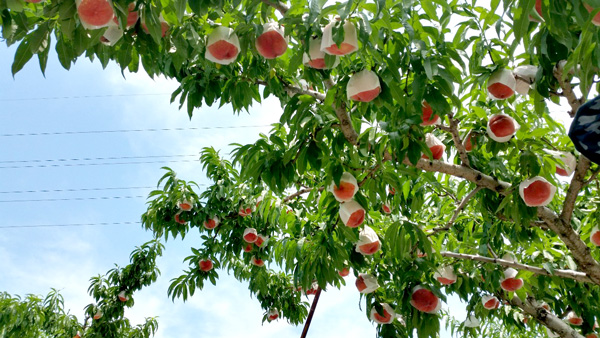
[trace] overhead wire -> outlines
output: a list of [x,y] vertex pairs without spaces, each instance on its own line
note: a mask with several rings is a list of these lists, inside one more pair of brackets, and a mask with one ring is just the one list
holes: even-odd
[[31,133],[10,133],[0,134],[0,137],[36,136],[66,135],[85,134],[92,134],[115,133],[147,132],[174,131],[202,130],[223,129],[232,129],[255,128],[269,127],[271,125],[244,125],[240,126],[221,126],[199,127],[193,127],[161,128],[132,129],[110,130],[74,131],[43,132]]
[[49,224],[27,225],[10,225],[0,226],[0,229],[19,228],[32,228],[55,227],[68,227],[91,226],[95,226],[118,225],[125,225],[142,224],[138,221],[136,222],[117,222],[109,223],[111,222],[95,223],[87,223],[65,224]]
[[99,200],[122,199],[146,198],[148,196],[142,195],[136,195],[134,196],[119,196],[97,197],[79,197],[63,198],[41,199],[36,199],[14,200],[0,200],[0,203],[10,203],[31,202],[45,202],[68,201],[72,201],[95,200]]
[[30,163],[37,162],[35,163],[44,162],[54,162],[77,161],[107,160],[133,159],[159,158],[163,157],[165,158],[186,157],[190,157],[199,156],[199,154],[181,154],[177,155],[157,155],[135,156],[130,156],[108,157],[96,157],[74,158],[68,159],[64,158],[52,159],[38,159],[18,160],[14,160],[0,161],[0,163]]
[[23,98],[0,98],[0,102],[19,101],[30,101],[51,100],[74,99],[104,98],[111,97],[123,97],[146,96],[152,96],[171,95],[171,93],[132,93],[128,94],[113,94],[91,95],[87,95],[65,96],[45,97],[29,98],[31,97]]

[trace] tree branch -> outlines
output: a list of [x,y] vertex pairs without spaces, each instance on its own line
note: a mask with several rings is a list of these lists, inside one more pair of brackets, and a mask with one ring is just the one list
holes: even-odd
[[[310,187],[308,188],[304,188],[288,196],[283,199],[283,202],[286,203],[293,199],[306,193],[308,193],[315,189]],[[317,189],[319,191],[323,191],[325,187],[321,187]]]
[[592,280],[583,272],[571,270],[559,269],[555,269],[553,274],[551,274],[545,269],[537,267],[514,262],[502,259],[487,257],[483,256],[457,253],[451,252],[439,252],[444,257],[449,257],[459,259],[476,261],[510,267],[519,270],[529,271],[535,274],[547,276],[555,276],[572,279],[582,282],[592,283]]
[[[293,94],[308,95],[322,102],[324,101],[326,96],[322,93],[317,91],[306,89],[282,82],[283,87],[288,93],[288,95],[293,96]],[[267,81],[261,80],[254,80],[247,79],[248,82],[254,82],[259,85],[268,86]]]
[[284,17],[289,8],[285,5],[276,0],[275,1],[265,0],[260,0],[264,3],[278,10]]
[[585,184],[585,176],[587,171],[590,167],[590,160],[585,157],[586,156],[581,155],[579,160],[574,174],[570,184],[567,194],[565,198],[562,212],[560,216],[562,222],[566,225],[570,225],[571,223],[572,214],[574,209],[576,200],[579,193]]
[[458,206],[449,222],[448,222],[446,226],[432,229],[432,232],[427,236],[430,236],[442,231],[445,231],[450,230],[457,218],[461,211],[465,208],[469,201],[478,191],[482,189],[482,187],[481,186],[477,186],[474,190],[471,191],[468,195],[464,197]]
[[537,320],[542,324],[564,338],[584,338],[584,337],[562,320],[538,305],[536,301],[529,296],[526,302],[515,296],[511,300],[501,295],[504,300],[508,301],[511,305],[519,308]]
[[458,129],[458,121],[454,119],[452,114],[448,114],[448,116],[450,127],[450,132],[456,148],[462,163],[462,165],[470,167],[470,163],[465,147],[461,141]]
[[[334,103],[333,107],[340,122],[340,126],[343,133],[347,141],[353,145],[358,145],[358,134],[352,125],[350,116],[346,110],[346,106],[343,101],[339,106]],[[328,90],[334,87],[334,84],[330,77],[324,81],[325,86]]]
[[575,93],[573,92],[572,87],[570,83],[563,74],[564,66],[565,62],[561,61],[554,67],[553,76],[558,80],[559,84],[562,89],[562,95],[567,98],[568,102],[571,107],[571,111],[567,113],[571,116],[569,117],[574,117],[576,112],[583,103],[583,98],[580,99],[576,97]]

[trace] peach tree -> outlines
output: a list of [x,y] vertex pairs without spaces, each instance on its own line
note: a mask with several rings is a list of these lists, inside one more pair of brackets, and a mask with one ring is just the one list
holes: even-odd
[[[229,158],[210,148],[204,149],[200,160],[212,185],[204,190],[169,169],[149,197],[148,210],[142,216],[143,226],[164,241],[171,237],[198,236],[203,244],[190,250],[189,269],[173,279],[168,294],[185,300],[209,282],[215,284],[221,271],[247,282],[264,310],[264,320],[283,318],[292,324],[310,323],[308,295],[314,294],[313,309],[322,290],[341,286],[350,270],[357,278],[357,291],[363,295],[365,319],[377,322],[379,336],[437,336],[443,317],[453,330],[472,336],[559,335],[563,337],[595,337],[600,281],[598,215],[598,166],[576,151],[560,119],[572,117],[597,88],[596,74],[600,66],[599,0],[439,1],[350,0],[346,2],[254,0],[80,0],[50,0],[44,1],[0,0],[2,35],[8,44],[19,43],[12,68],[14,75],[36,54],[43,73],[52,47],[66,70],[82,55],[105,64],[115,62],[124,70],[165,76],[181,83],[171,98],[192,117],[203,114],[202,106],[230,104],[236,114],[247,110],[273,95],[284,109],[278,124],[253,144],[237,145]],[[451,294],[461,299],[469,315],[464,323],[452,319],[444,303]],[[558,112],[551,114],[548,107],[561,102]]]

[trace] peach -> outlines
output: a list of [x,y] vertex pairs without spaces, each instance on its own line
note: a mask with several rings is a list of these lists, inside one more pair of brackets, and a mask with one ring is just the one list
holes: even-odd
[[318,283],[315,281],[313,281],[313,282],[310,289],[306,290],[305,295],[315,295],[317,292],[319,288]]
[[390,305],[389,305],[385,303],[380,304],[383,308],[383,315],[380,315],[377,311],[375,307],[372,307],[370,313],[370,319],[379,324],[388,324],[392,323],[396,316],[395,312]]
[[261,235],[263,234],[258,234],[255,242],[254,243],[257,247],[261,247],[265,246],[269,239],[269,237],[267,236]]
[[590,241],[596,246],[600,246],[600,230],[598,226],[596,226],[591,230]]
[[82,23],[86,29],[97,29],[106,26],[113,19],[114,15],[112,4],[109,0],[77,0],[76,2],[78,15]]
[[[543,18],[542,11],[542,0],[536,0],[534,8],[538,15]],[[540,22],[542,21],[532,15],[529,15],[529,18],[531,21]]]
[[[159,17],[161,28],[161,36],[164,37],[165,37],[167,32],[169,29],[169,25],[164,19],[161,14],[161,16]],[[145,23],[146,22],[142,22],[141,26],[145,33],[149,35],[149,31]]]
[[182,200],[184,201],[179,201],[177,205],[180,210],[185,211],[189,211],[191,210],[193,206],[193,202],[188,200]]
[[277,309],[271,309],[268,313],[268,320],[271,321],[275,320],[279,317],[279,313]]
[[[442,158],[445,151],[445,147],[444,143],[439,140],[435,135],[431,133],[428,133],[424,136],[426,136],[426,144],[432,152],[432,156],[434,160],[439,160]],[[427,159],[428,157],[425,153],[424,155],[423,153],[422,158]]]
[[[600,13],[599,11],[592,19],[592,23],[597,26],[600,26]],[[595,9],[586,3],[585,2],[583,3],[588,12],[592,13]]]
[[413,307],[422,312],[433,314],[437,313],[441,308],[441,302],[437,296],[431,291],[421,286],[417,286],[413,289],[410,302]]
[[548,150],[544,151],[553,156],[558,162],[562,162],[562,164],[556,164],[556,174],[567,177],[571,175],[575,170],[577,165],[577,160],[573,154],[569,152]]
[[76,335],[72,338],[81,338],[81,334],[80,331],[77,331]]
[[372,228],[365,226],[359,233],[359,239],[356,245],[356,251],[364,255],[371,255],[380,250],[381,246],[378,236]]
[[392,211],[390,205],[386,203],[383,203],[382,206],[382,211],[386,214],[390,214]]
[[[327,69],[325,59],[325,53],[321,49],[322,40],[318,38],[311,38],[309,45],[309,53],[304,53],[303,58],[303,64],[306,66],[317,69]],[[336,67],[340,62],[338,57],[336,55],[335,61],[332,67]]]
[[535,66],[529,65],[517,66],[513,71],[513,74],[515,78],[516,84],[515,89],[519,94],[524,95],[528,94],[532,84],[534,84],[538,68]]
[[244,217],[249,216],[252,212],[252,208],[248,207],[240,206],[238,213],[239,216]]
[[441,284],[446,285],[450,285],[455,283],[457,279],[457,275],[456,275],[452,266],[444,266],[446,267],[442,267],[434,274],[434,278],[438,280]]
[[390,195],[395,195],[396,191],[397,190],[393,187],[388,187],[388,191]]
[[340,185],[339,187],[335,185],[335,182],[332,182],[328,188],[328,191],[332,192],[334,196],[338,202],[347,202],[353,199],[354,196],[358,190],[358,183],[355,177],[350,173],[344,172],[340,179]]
[[516,277],[518,273],[515,269],[511,268],[509,268],[504,271],[504,279],[501,280],[500,284],[502,289],[509,292],[513,292],[521,288],[524,284],[523,279],[519,278],[514,278]]
[[422,121],[421,126],[429,126],[438,124],[442,121],[441,120],[438,114],[433,114],[433,110],[431,106],[425,101],[423,101],[422,106]]
[[122,302],[124,302],[128,301],[129,297],[126,295],[125,291],[121,291],[118,295],[118,299]]
[[203,225],[206,229],[210,230],[216,228],[220,223],[219,217],[215,216],[211,218],[210,218],[203,223]]
[[256,242],[258,238],[257,231],[253,228],[247,228],[244,230],[243,237],[244,241],[245,241],[248,243],[252,243]]
[[547,180],[539,176],[537,176],[526,180],[520,183],[519,188],[519,192],[521,197],[527,206],[533,207],[542,206],[546,206],[551,202],[556,191],[556,187],[548,182]]
[[[128,12],[126,22],[126,28],[130,28],[130,27],[134,26],[139,18],[139,15],[137,11],[134,11],[135,7],[135,3],[130,3],[128,7]],[[118,25],[118,19],[116,16],[113,18],[113,22]]]
[[368,294],[373,292],[379,288],[379,286],[378,281],[376,277],[370,274],[368,274],[360,273],[355,282],[355,284],[359,292],[363,294]]
[[239,41],[237,36],[231,28],[221,26],[217,26],[208,37],[205,58],[213,62],[220,64],[227,65],[235,61],[239,53],[240,49]]
[[598,338],[598,335],[594,333],[590,333],[585,336],[587,338]]
[[345,225],[351,228],[355,228],[361,225],[364,221],[366,212],[364,208],[360,204],[354,200],[340,204],[339,215],[344,225]]
[[321,51],[328,54],[333,55],[341,56],[349,54],[355,52],[358,48],[358,42],[356,28],[352,22],[348,21],[345,22],[342,28],[344,31],[344,40],[339,46],[334,42],[332,34],[332,30],[333,26],[337,24],[338,21],[331,21],[323,30],[323,35],[321,45]]
[[491,310],[496,309],[500,306],[500,302],[499,301],[495,296],[487,295],[482,297],[482,302],[485,309]]
[[583,323],[583,318],[582,318],[578,316],[572,311],[570,311],[567,315],[567,321],[571,324],[577,326],[581,326]]
[[95,320],[99,320],[103,315],[101,310],[98,309],[96,313],[93,315],[93,319]]
[[251,252],[253,248],[253,244],[252,243],[248,243],[244,248],[244,252]]
[[123,30],[122,30],[117,26],[111,23],[108,27],[104,33],[100,38],[100,42],[104,44],[104,45],[111,46],[115,45],[121,38],[123,35]]
[[256,39],[255,44],[257,50],[260,55],[267,59],[274,59],[284,54],[288,47],[288,39],[284,35],[284,29],[276,23],[271,22],[263,25],[263,33]]
[[365,69],[352,75],[346,86],[347,99],[362,102],[369,102],[376,98],[381,91],[381,87],[379,78],[376,73],[370,70]]
[[471,152],[473,148],[474,140],[472,139],[473,133],[469,132],[464,141],[463,140],[463,145],[465,149],[467,152]]
[[188,222],[184,220],[180,215],[180,213],[177,213],[174,218],[175,222],[181,224],[185,224]]
[[251,260],[251,264],[256,266],[259,267],[263,267],[264,265],[264,261],[261,259],[254,256],[252,256]]
[[338,271],[339,276],[344,277],[348,276],[350,272],[349,268],[348,267],[344,267],[342,270]]
[[520,127],[520,125],[511,117],[507,115],[503,114],[495,114],[490,117],[487,124],[487,133],[490,138],[497,142],[508,142],[513,136]]
[[201,259],[200,261],[199,259],[199,269],[202,271],[207,272],[213,269],[213,264],[211,260],[209,259],[203,260],[205,259]]
[[493,99],[500,100],[508,98],[512,96],[516,88],[516,81],[512,72],[508,69],[500,69],[492,73],[488,80],[487,87],[489,96]]
[[471,315],[465,320],[464,325],[466,327],[472,328],[479,327],[480,325],[480,320],[476,317],[473,315]]

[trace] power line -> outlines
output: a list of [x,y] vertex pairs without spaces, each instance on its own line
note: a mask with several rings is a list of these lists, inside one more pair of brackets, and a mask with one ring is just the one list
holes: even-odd
[[152,161],[130,162],[117,162],[95,163],[86,163],[64,164],[38,165],[14,166],[0,166],[0,169],[12,169],[35,168],[61,167],[67,167],[90,166],[115,165],[122,165],[141,164],[164,163],[173,163],[194,162],[198,162],[198,160],[173,160],[169,161]]
[[51,162],[77,161],[107,160],[135,159],[158,158],[164,157],[165,158],[188,157],[198,157],[200,154],[186,154],[182,155],[158,155],[136,156],[107,157],[83,158],[76,158],[66,159],[62,158],[56,159],[42,159],[16,160],[0,161],[0,163],[14,163]]
[[145,132],[174,131],[204,130],[221,129],[232,129],[255,128],[269,127],[271,125],[247,125],[243,126],[214,126],[208,127],[164,128],[131,129],[113,130],[80,131],[47,132],[29,133],[20,133],[4,134],[0,134],[0,137],[34,136],[68,135],[83,134],[92,134],[115,133]]
[[4,102],[13,101],[29,101],[50,100],[73,99],[83,99],[96,98],[119,97],[123,97],[146,96],[151,96],[172,95],[169,93],[133,93],[131,94],[115,94],[93,95],[66,96],[47,97],[29,98],[0,98],[0,101]]
[[30,190],[24,190],[4,191],[0,191],[0,194],[10,194],[31,193],[41,193],[64,192],[69,192],[90,191],[94,191],[117,190],[121,190],[144,189],[152,189],[157,188],[152,186],[147,186],[143,187],[115,187],[93,188],[83,188],[61,189],[52,189]]
[[136,222],[122,222],[106,223],[89,223],[67,224],[52,224],[30,225],[18,225],[0,226],[0,229],[17,228],[31,228],[54,227],[68,227],[91,226],[95,226],[118,225],[125,225],[142,224],[138,221]]
[[[31,193],[41,193],[64,192],[68,192],[91,191],[95,191],[118,190],[123,190],[146,189],[156,189],[156,186],[144,186],[142,187],[112,187],[90,188],[82,188],[60,189],[52,189],[30,190],[24,190],[4,191],[0,191],[0,194],[10,194]],[[207,186],[207,184],[198,184],[198,186]]]
[[9,203],[30,202],[45,202],[68,201],[72,201],[95,200],[100,200],[123,199],[145,198],[148,196],[140,195],[134,196],[120,196],[98,197],[82,197],[64,198],[42,199],[15,200],[0,200],[0,203]]

